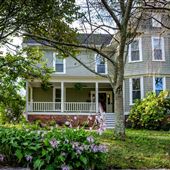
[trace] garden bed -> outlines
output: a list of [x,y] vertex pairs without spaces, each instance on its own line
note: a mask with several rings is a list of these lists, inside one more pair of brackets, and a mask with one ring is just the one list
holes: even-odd
[[77,169],[75,170],[84,169],[101,169],[105,160],[107,150],[107,146],[102,144],[93,137],[91,133],[86,131],[82,129],[62,128],[52,128],[51,130],[47,130],[39,128],[39,130],[36,130],[30,126],[29,128],[24,126],[12,126],[8,127],[4,126],[0,126],[0,162],[5,165],[23,167],[29,167],[32,169],[43,169],[54,170],[59,169],[66,170],[70,170]]

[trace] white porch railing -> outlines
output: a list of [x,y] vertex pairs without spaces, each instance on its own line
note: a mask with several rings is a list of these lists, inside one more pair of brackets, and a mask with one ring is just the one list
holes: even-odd
[[59,102],[29,102],[28,105],[28,111],[38,112],[41,111],[45,112],[46,111],[61,111],[61,103]]
[[96,107],[95,103],[81,102],[64,102],[64,111],[69,112],[76,112],[74,111],[79,112],[95,112],[96,110],[95,105]]
[[[61,102],[28,102],[28,111],[31,112],[46,112],[50,111],[55,112],[61,112]],[[66,112],[85,112],[89,113],[96,112],[96,105],[95,103],[83,102],[64,102],[63,105],[64,106],[63,111]]]

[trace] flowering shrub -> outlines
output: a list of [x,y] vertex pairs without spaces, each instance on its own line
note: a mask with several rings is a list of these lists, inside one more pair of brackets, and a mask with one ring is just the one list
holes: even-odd
[[[129,121],[131,122],[133,128],[137,128],[154,129],[161,129],[163,124],[164,125],[166,124],[168,125],[168,121],[166,121],[166,114],[167,116],[170,112],[170,99],[167,98],[169,92],[165,91],[163,92],[162,92],[158,95],[155,94],[157,93],[149,93],[145,98],[141,100],[137,100],[130,110],[130,114],[128,120]],[[166,127],[168,128],[168,126]],[[168,130],[170,129],[166,129]]]
[[101,144],[97,141],[95,139],[90,133],[85,131],[82,129],[70,129],[66,128],[60,129],[54,129],[50,131],[46,131],[42,130],[37,131],[28,129],[9,128],[5,127],[0,127],[0,163],[7,162],[18,166],[29,167],[35,169],[47,169],[52,170],[59,169],[66,170],[77,169],[75,170],[82,169],[80,170],[87,169],[102,169],[101,167],[103,164],[106,156],[107,148],[106,146]]

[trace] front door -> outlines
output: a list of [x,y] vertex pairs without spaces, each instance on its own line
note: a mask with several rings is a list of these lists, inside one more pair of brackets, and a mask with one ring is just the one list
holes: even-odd
[[[101,105],[104,112],[111,113],[113,112],[113,104],[112,100],[113,102],[112,95],[112,91],[99,91],[98,95],[99,97],[99,105]],[[95,102],[95,91],[91,91],[91,101]]]
[[104,113],[105,112],[107,111],[106,106],[107,105],[106,100],[106,93],[100,93],[99,91],[99,107],[101,107],[101,111],[102,109]]

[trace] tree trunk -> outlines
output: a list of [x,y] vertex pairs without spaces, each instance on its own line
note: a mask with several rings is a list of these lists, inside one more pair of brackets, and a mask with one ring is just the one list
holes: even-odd
[[124,71],[124,53],[126,41],[126,31],[123,30],[121,35],[120,36],[119,56],[117,59],[117,71],[116,82],[114,90],[114,97],[115,115],[115,123],[116,121],[115,128],[115,137],[118,139],[125,140],[125,126],[124,113],[123,96],[123,89]]
[[123,76],[122,72],[120,73],[119,71],[119,74],[122,74],[118,76],[118,78],[115,89],[114,90],[114,98],[115,114],[115,137],[118,139],[125,140],[125,126],[124,115],[123,98]]

